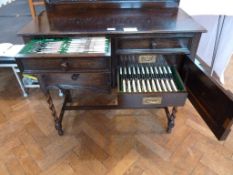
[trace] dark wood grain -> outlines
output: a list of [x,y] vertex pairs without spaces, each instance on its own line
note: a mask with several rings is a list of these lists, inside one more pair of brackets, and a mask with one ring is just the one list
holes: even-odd
[[112,8],[118,8],[116,9],[123,8],[177,8],[179,5],[179,1],[181,0],[168,0],[170,1],[164,0],[142,0],[144,1],[138,0],[93,0],[89,1],[85,0],[48,0],[46,1],[46,5],[48,12],[50,9],[53,13],[55,11],[60,13],[64,12],[64,10],[78,9],[89,8],[87,9]]
[[57,58],[49,57],[49,54],[48,56],[38,57],[30,57],[18,56],[18,63],[19,61],[21,71],[27,73],[38,73],[67,72],[103,72],[110,71],[111,67],[110,57],[106,57],[84,58],[74,58],[70,57],[62,58]]
[[48,87],[57,87],[63,89],[76,88],[95,89],[109,89],[111,84],[110,73],[65,73],[50,73],[48,74],[43,74],[43,78],[44,84]]
[[225,90],[216,82],[212,78],[207,76],[205,72],[197,67],[189,58],[186,58],[184,66],[181,74],[185,81],[189,94],[189,98],[191,102],[215,135],[219,140],[224,140],[230,132],[233,121],[233,95]]
[[[197,23],[188,15],[181,9],[121,9],[111,10],[105,9],[107,10],[95,10],[80,12],[77,9],[78,14],[56,15],[48,17],[45,11],[34,20],[24,27],[19,33],[22,36],[37,36],[44,37],[50,35],[55,35],[59,37],[66,35],[106,35],[129,34],[164,33],[173,33],[177,34],[182,33],[187,33],[204,32],[205,30],[202,26]],[[139,31],[128,32],[124,32],[123,27],[136,27]],[[117,30],[113,31],[108,31],[107,28],[112,28],[113,26]]]
[[184,48],[188,49],[188,44],[191,37],[189,38],[183,38],[174,36],[172,39],[172,37],[166,38],[162,38],[162,36],[155,38],[156,37],[146,38],[146,36],[142,38],[118,38],[118,43],[117,47],[120,49],[124,48],[125,49],[148,49],[148,48],[152,49],[171,48]]

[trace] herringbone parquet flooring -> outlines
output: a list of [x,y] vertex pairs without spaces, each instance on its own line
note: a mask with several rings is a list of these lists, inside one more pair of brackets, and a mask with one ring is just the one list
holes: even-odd
[[[175,128],[171,134],[166,134],[165,130],[166,124],[166,118],[163,110],[120,110],[98,111],[73,111],[66,113],[63,124],[65,131],[65,135],[60,138],[55,131],[51,115],[43,95],[39,90],[32,90],[29,98],[22,98],[12,73],[7,70],[0,70],[0,170],[0,175],[34,175],[38,174],[43,175],[233,175],[233,132],[225,142],[218,142],[187,100],[186,106],[178,110]],[[57,97],[56,104],[59,105],[59,97]]]

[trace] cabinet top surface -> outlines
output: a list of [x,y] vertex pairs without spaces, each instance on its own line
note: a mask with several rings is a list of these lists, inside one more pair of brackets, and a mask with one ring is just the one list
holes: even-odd
[[33,20],[22,29],[19,33],[19,35],[27,36],[28,35],[88,35],[92,34],[105,35],[126,34],[148,33],[186,33],[205,32],[204,28],[196,22],[187,14],[183,10],[178,8],[179,9],[119,9],[91,10],[85,9],[81,10],[75,14],[76,15],[67,13],[66,15],[62,14],[63,15],[55,14],[57,15],[50,14],[49,19],[47,13],[43,12],[34,20]]

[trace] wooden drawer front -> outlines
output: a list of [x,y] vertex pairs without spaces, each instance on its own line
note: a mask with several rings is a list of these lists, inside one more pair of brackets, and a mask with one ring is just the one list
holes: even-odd
[[125,53],[127,50],[133,52],[134,52],[137,50],[141,52],[149,52],[147,53],[155,52],[162,53],[171,52],[177,53],[175,52],[188,53],[190,52],[189,45],[191,38],[187,37],[181,38],[156,38],[150,37],[152,38],[118,38],[117,41],[117,53],[120,54],[125,54]]
[[80,88],[78,87],[94,89],[96,88],[105,89],[109,89],[110,87],[111,82],[110,75],[109,73],[66,73],[52,73],[50,74],[44,74],[42,75],[43,81],[45,84],[45,85],[49,87],[53,86],[66,88]]
[[73,71],[77,72],[90,71],[103,71],[110,70],[110,58],[106,57],[102,58],[24,58],[18,59],[24,72],[34,73],[47,72],[66,72]]
[[185,103],[187,97],[187,93],[185,92],[181,92],[171,93],[165,92],[167,93],[153,93],[135,94],[131,93],[131,94],[120,93],[118,96],[118,101],[120,105],[131,108],[146,108],[157,107],[176,106],[183,106]]

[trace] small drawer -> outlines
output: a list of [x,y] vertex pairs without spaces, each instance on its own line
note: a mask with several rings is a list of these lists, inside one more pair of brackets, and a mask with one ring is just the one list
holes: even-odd
[[189,47],[191,39],[190,37],[183,37],[185,38],[177,37],[171,37],[167,38],[163,37],[159,38],[160,37],[155,37],[135,38],[131,37],[127,38],[128,37],[124,38],[118,38],[116,42],[117,51],[117,54],[123,54],[138,53],[187,53],[185,54],[190,53],[190,49]]
[[54,87],[71,88],[76,88],[95,89],[103,89],[108,90],[110,87],[111,82],[111,78],[110,73],[51,73],[49,74],[44,74],[42,75],[43,83],[45,83],[45,86],[50,87]]
[[53,72],[74,72],[95,71],[106,71],[110,70],[110,57],[90,58],[51,58],[47,57],[49,58],[28,58],[16,59],[19,64],[22,72],[29,73],[34,73]]

